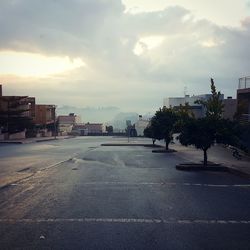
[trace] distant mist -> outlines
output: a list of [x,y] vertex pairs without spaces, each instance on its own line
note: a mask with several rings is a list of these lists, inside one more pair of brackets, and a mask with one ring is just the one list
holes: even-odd
[[[139,114],[135,112],[123,112],[117,107],[87,107],[81,108],[70,106],[62,106],[57,108],[57,115],[67,115],[70,113],[74,113],[75,115],[79,115],[81,118],[82,123],[88,123],[86,122],[95,123],[106,123],[107,125],[111,125],[116,129],[124,130],[126,127],[126,120],[130,120],[133,125],[139,118]],[[149,119],[152,115],[149,113],[144,115],[142,114],[145,119]]]

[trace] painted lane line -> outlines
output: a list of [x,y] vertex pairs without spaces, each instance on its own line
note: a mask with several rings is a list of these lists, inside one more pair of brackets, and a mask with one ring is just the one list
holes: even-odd
[[[113,186],[115,185],[120,186],[124,185],[127,186],[180,186],[199,187],[206,187],[225,188],[244,188],[242,187],[249,188],[250,186],[250,184],[232,184],[228,185],[222,184],[211,184],[191,183],[183,183],[163,182],[142,182],[138,183],[124,182],[88,182],[84,183],[76,184],[73,185],[86,186],[96,186],[94,185]],[[18,182],[10,184],[11,186],[24,185],[28,185],[25,183],[20,183],[20,181],[18,181]],[[56,184],[54,183],[45,183],[48,184]],[[39,185],[41,183],[36,183],[36,185]]]
[[51,219],[53,218],[44,219],[40,218],[42,219],[0,219],[0,223],[6,223],[10,224],[21,223],[72,223],[76,222],[81,223],[109,223],[114,224],[118,223],[123,224],[162,224],[160,223],[167,224],[250,224],[250,220],[201,220],[173,219],[146,219],[140,218],[142,219],[128,218],[66,218],[59,218]]
[[164,182],[158,182],[160,183],[152,182],[143,182],[139,183],[123,182],[85,182],[87,183],[82,183],[79,185],[118,185],[137,186],[189,186],[208,187],[223,187],[221,188],[230,187],[250,187],[250,184],[242,184],[238,185],[232,184],[233,185],[215,184],[209,184],[191,183],[178,183],[168,182],[170,183]]

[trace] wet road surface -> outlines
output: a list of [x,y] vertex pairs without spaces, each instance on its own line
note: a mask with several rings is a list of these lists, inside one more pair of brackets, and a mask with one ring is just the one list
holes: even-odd
[[[22,172],[32,171],[32,175],[17,180],[1,187],[0,192],[0,241],[1,249],[250,249],[250,181],[227,173],[215,172],[185,172],[176,170],[174,166],[184,160],[178,153],[164,154],[153,154],[150,148],[139,146],[115,147],[108,147],[100,146],[101,143],[122,140],[115,138],[89,138],[85,137],[59,141],[28,145],[2,146],[0,155],[5,165],[0,166],[6,171],[2,175],[3,180],[10,175],[14,176],[19,174],[20,167],[17,163],[19,159],[23,167],[30,168]],[[30,162],[31,158],[37,159],[35,163]],[[16,163],[11,162],[16,158]],[[140,142],[145,140],[136,139]]]

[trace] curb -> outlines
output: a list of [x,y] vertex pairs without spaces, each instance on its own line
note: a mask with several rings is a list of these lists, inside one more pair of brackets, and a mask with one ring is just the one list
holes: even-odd
[[49,141],[58,140],[57,138],[52,138],[54,139],[50,139],[38,140],[33,141],[36,142],[36,143]]
[[0,144],[25,144],[23,142],[19,141],[12,141],[14,142],[8,141],[0,141]]
[[176,169],[178,170],[185,171],[212,171],[225,172],[233,174],[237,176],[248,178],[250,178],[250,174],[234,168],[225,166],[221,166],[220,164],[216,164],[210,165],[206,167],[202,166],[199,165],[201,164],[195,164],[189,163],[191,164],[182,164],[176,165]]
[[0,141],[0,144],[25,144],[36,143],[49,141],[58,140],[62,140],[74,138],[75,137],[67,137],[65,138],[56,138],[44,139],[40,140],[36,139],[32,140],[27,139],[22,141]]
[[149,147],[153,145],[150,144],[144,144],[136,143],[132,144],[126,143],[103,143],[105,144],[101,144],[101,146],[140,146]]
[[178,152],[176,150],[172,149],[164,150],[166,149],[162,149],[160,150],[152,150],[152,153],[171,153]]
[[181,164],[175,166],[177,170],[192,171],[215,171],[228,172],[228,167],[218,165],[218,164],[209,165],[205,167],[203,165],[199,164],[189,164],[187,165]]

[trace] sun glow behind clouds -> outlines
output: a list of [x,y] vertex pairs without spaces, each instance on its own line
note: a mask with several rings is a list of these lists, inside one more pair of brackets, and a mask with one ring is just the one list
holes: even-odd
[[62,57],[49,57],[39,54],[20,52],[6,51],[2,51],[0,54],[0,74],[11,75],[15,75],[25,77],[29,76],[32,77],[42,77],[55,74],[62,73],[66,71],[73,70],[80,67],[84,67],[87,65],[79,58],[75,58],[71,60],[68,56]]
[[219,46],[225,43],[224,41],[220,41],[215,39],[211,39],[201,42],[201,46],[204,47],[211,48]]
[[149,37],[144,37],[140,38],[138,42],[136,44],[133,53],[134,51],[134,54],[138,55],[138,56],[148,51],[149,50],[151,50],[161,45],[161,44],[164,40],[164,36],[147,36]]

